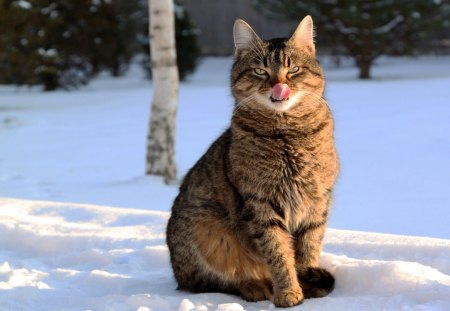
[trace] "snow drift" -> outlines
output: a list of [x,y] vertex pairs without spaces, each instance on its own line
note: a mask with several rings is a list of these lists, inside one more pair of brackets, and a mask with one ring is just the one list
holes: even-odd
[[[0,199],[0,309],[9,310],[141,310],[166,311],[179,310],[223,311],[252,310],[270,310],[276,307],[269,301],[254,303],[245,302],[238,297],[222,294],[193,294],[175,290],[176,286],[170,266],[168,252],[164,238],[165,225],[169,216],[167,212],[115,208],[103,206],[9,199]],[[329,229],[326,234],[324,251],[321,257],[321,265],[335,274],[337,281],[335,290],[326,298],[308,300],[291,310],[450,310],[450,241],[446,240],[338,230]]]

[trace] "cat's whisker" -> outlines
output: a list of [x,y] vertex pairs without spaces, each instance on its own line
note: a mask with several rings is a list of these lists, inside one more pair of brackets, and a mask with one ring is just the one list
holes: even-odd
[[324,98],[318,94],[304,89],[295,88],[291,88],[291,91],[296,91],[300,94],[304,94],[304,95],[312,97],[312,101],[313,100],[317,103],[325,103],[326,105],[326,102]]
[[[264,52],[264,47],[261,41],[259,40],[256,41],[256,42],[258,46],[258,48],[260,52],[262,55],[263,57],[265,53]],[[263,59],[260,60],[263,61]]]
[[238,101],[235,107],[234,112],[235,113],[236,113],[243,109],[246,105],[248,103],[255,99],[258,94],[256,93],[253,94],[245,98],[239,102]]
[[251,59],[255,60],[257,63],[262,63],[261,59],[255,56],[251,56]]
[[291,90],[305,93],[313,96],[319,98],[323,99],[324,98],[320,95],[316,93],[312,92],[308,90],[303,89],[294,87],[291,87]]
[[252,41],[250,44],[251,47],[254,52],[258,54],[259,58],[260,57],[264,54],[263,51],[260,46],[255,44],[256,43],[258,43],[258,41]]
[[257,91],[258,92],[253,93],[239,102],[238,103],[238,104],[242,104],[255,98],[256,98],[256,96],[260,95],[265,92],[271,90],[271,88],[264,88]]
[[261,43],[258,41],[256,41],[259,45],[258,47],[255,43],[255,41],[253,41],[249,44],[251,51],[253,51],[257,56],[258,57],[253,57],[257,60],[263,64],[264,54]]
[[261,94],[255,93],[254,93],[238,103],[239,108],[241,109],[249,105],[246,105],[250,103],[255,103],[257,100],[257,96]]
[[262,63],[262,58],[255,56],[251,56],[251,59],[255,60],[257,63]]
[[249,57],[253,60],[254,60],[258,63],[263,63],[263,57],[257,50],[256,51],[254,47],[250,47],[250,51],[255,55],[249,55]]

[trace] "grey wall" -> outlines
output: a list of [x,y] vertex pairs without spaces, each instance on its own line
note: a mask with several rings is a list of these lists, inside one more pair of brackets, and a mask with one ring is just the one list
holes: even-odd
[[251,25],[258,35],[263,38],[286,37],[290,36],[300,21],[302,17],[297,21],[271,20],[257,12],[251,5],[251,0],[182,0],[181,2],[189,13],[195,26],[200,30],[199,42],[203,55],[232,55],[234,50],[232,31],[234,22],[237,18],[241,18]]

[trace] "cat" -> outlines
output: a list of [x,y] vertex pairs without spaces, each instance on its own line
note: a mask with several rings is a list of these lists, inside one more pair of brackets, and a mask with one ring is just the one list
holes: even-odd
[[335,281],[333,275],[319,266],[319,257],[328,216],[333,187],[338,173],[338,163],[333,136],[333,121],[330,110],[324,98],[324,75],[315,56],[312,18],[306,15],[290,38],[266,40],[260,39],[250,26],[242,20],[237,20],[234,25],[235,60],[231,72],[231,87],[235,102],[231,125],[210,147],[184,178],[173,206],[167,229],[167,239],[172,267],[179,289],[195,292],[220,292],[238,295],[249,301],[272,300],[276,306],[287,307],[300,304],[304,298],[323,297],[333,290]]

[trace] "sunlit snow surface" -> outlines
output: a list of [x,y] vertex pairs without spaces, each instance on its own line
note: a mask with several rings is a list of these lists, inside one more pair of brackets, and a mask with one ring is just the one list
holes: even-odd
[[[221,294],[193,294],[176,291],[165,244],[165,227],[171,203],[177,192],[176,185],[166,186],[158,178],[141,176],[144,169],[146,127],[150,109],[151,87],[137,67],[128,76],[120,79],[100,78],[87,87],[75,92],[42,93],[38,91],[0,86],[0,198],[0,249],[0,310],[195,310],[226,311],[275,309],[271,302],[248,303],[238,297]],[[336,275],[336,290],[326,298],[307,301],[292,310],[450,310],[450,228],[449,224],[450,182],[450,57],[412,59],[382,58],[375,68],[373,81],[357,81],[354,67],[332,68],[327,59],[322,60],[327,74],[327,98],[334,113],[336,124],[336,139],[341,161],[341,170],[330,220],[330,228],[326,235],[321,264]],[[228,86],[228,73],[231,59],[205,59],[197,74],[181,86],[177,130],[177,159],[180,178],[228,124],[232,107],[232,100]]]
[[[164,241],[164,229],[169,213],[138,209],[125,209],[102,206],[9,199],[1,199],[0,207],[0,310],[79,310],[83,309],[102,310],[136,310],[140,307],[146,307],[152,310],[269,310],[275,307],[269,302],[247,303],[237,297],[220,294],[192,294],[175,290],[176,285],[170,269],[168,251]],[[308,300],[298,310],[308,310],[396,310],[414,308],[418,310],[448,310],[450,306],[450,241],[446,240],[328,229],[325,241],[325,248],[321,258],[321,265],[329,269],[337,278],[336,290],[328,298]]]

